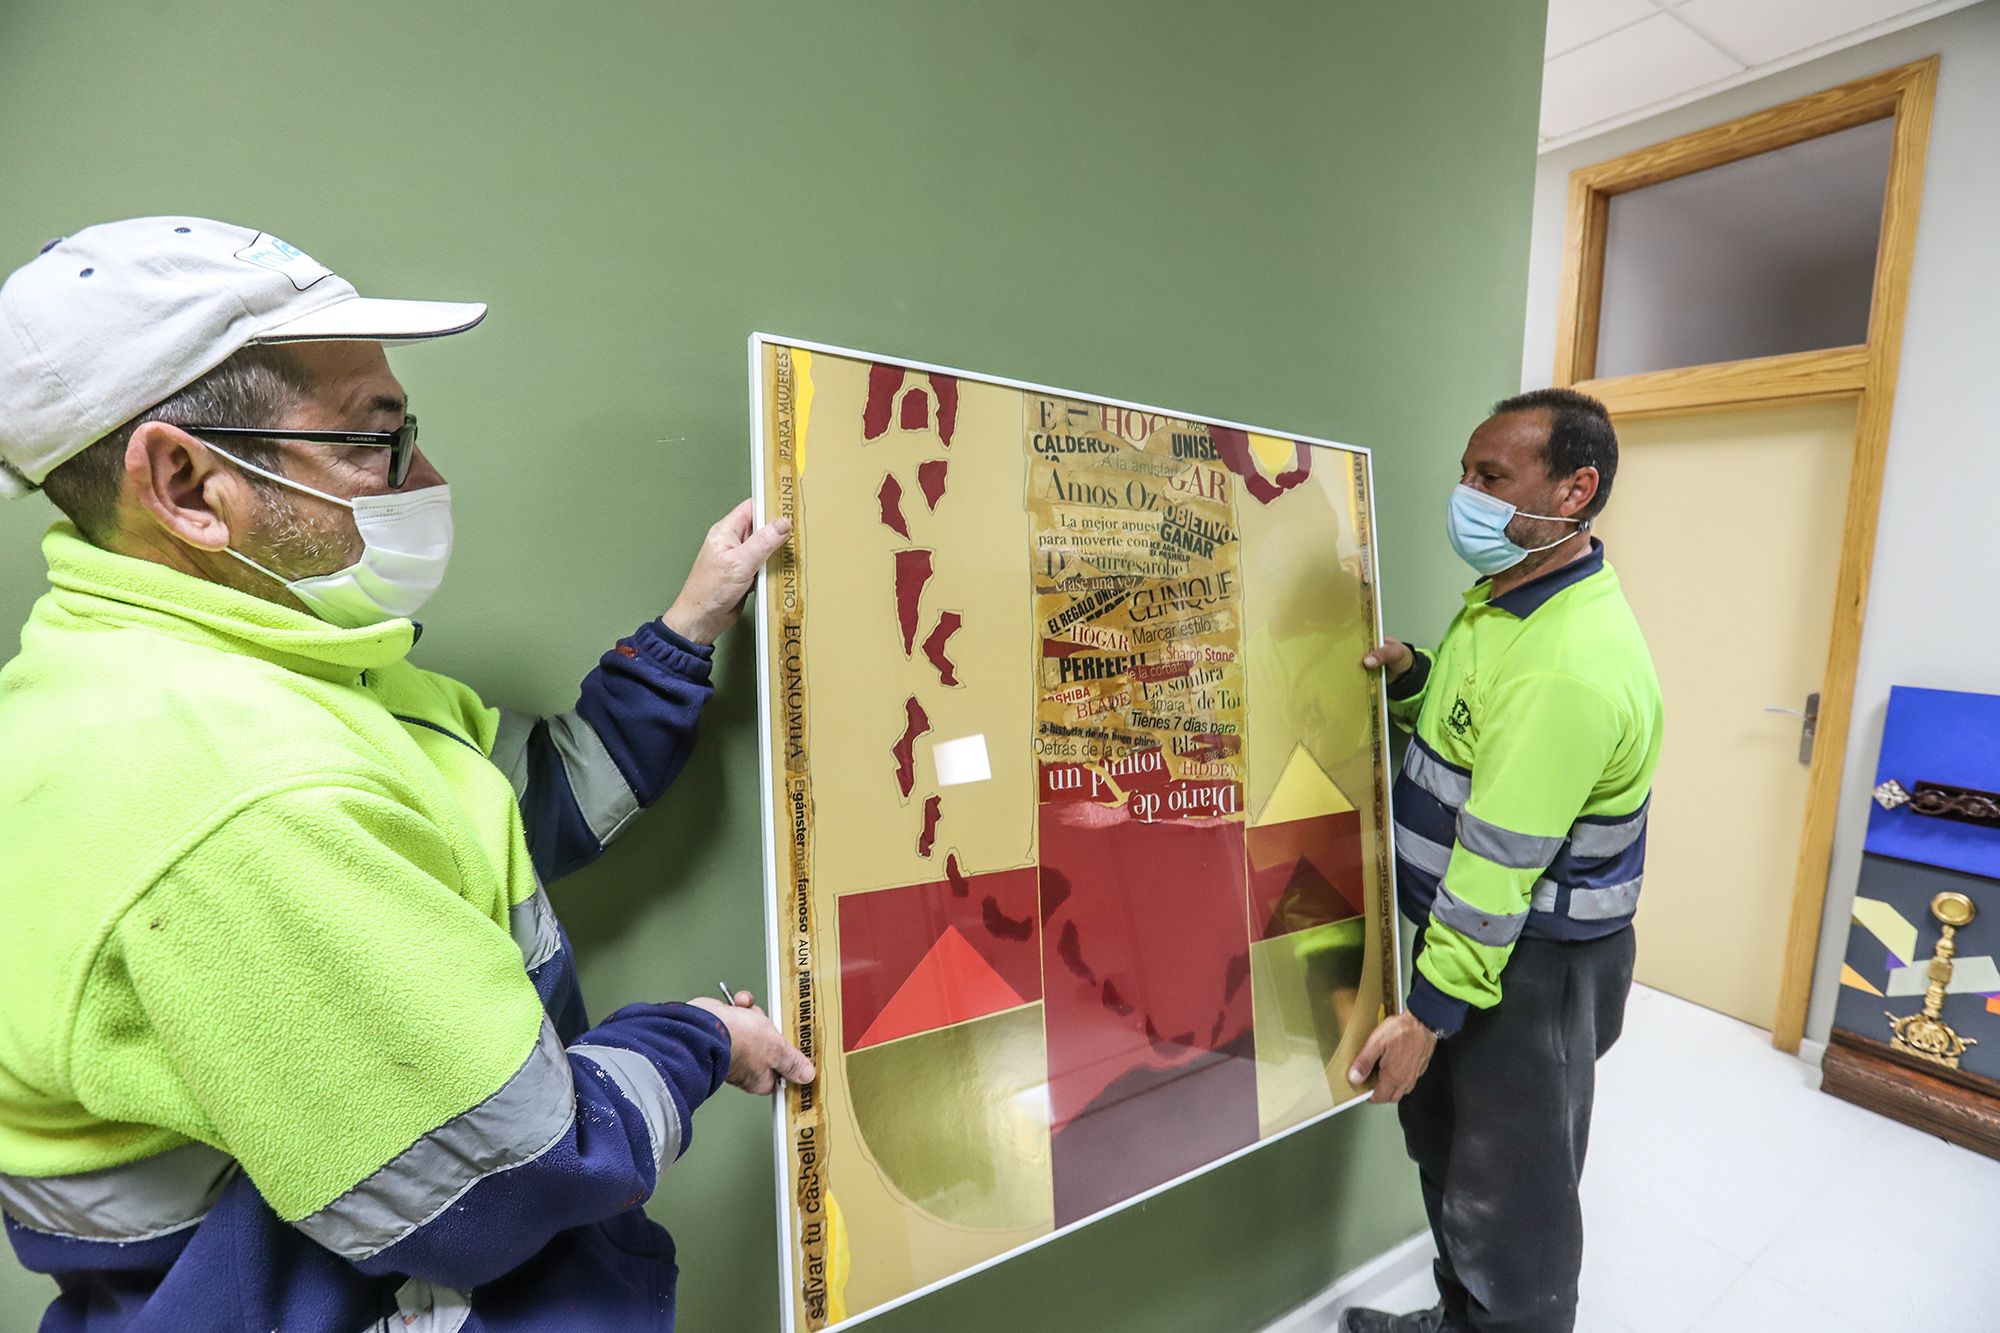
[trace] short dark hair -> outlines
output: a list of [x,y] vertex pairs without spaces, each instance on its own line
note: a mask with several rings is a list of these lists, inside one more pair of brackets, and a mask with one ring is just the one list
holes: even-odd
[[1581,516],[1587,519],[1602,513],[1611,493],[1618,463],[1618,442],[1608,411],[1601,401],[1569,388],[1548,388],[1526,392],[1500,401],[1492,408],[1492,416],[1542,410],[1550,414],[1550,429],[1545,448],[1545,460],[1551,480],[1567,476],[1584,467],[1594,467],[1600,476],[1596,494]]
[[[281,345],[247,345],[200,378],[130,420],[56,467],[44,480],[41,488],[89,542],[107,547],[116,531],[118,501],[126,451],[135,430],[145,422],[160,421],[176,426],[211,425],[274,426],[312,387],[311,377],[304,366]],[[231,452],[272,471],[282,471],[280,449],[263,441],[232,441]],[[274,484],[252,472],[245,479],[260,489]]]

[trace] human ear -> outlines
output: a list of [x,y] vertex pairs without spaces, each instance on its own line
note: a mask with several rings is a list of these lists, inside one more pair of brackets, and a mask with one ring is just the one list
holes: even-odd
[[223,468],[209,449],[189,433],[163,422],[145,422],[134,430],[124,458],[123,498],[142,522],[149,522],[185,545],[216,552],[230,545],[233,532],[247,525],[255,503],[248,484],[232,470]]
[[1563,500],[1559,513],[1564,517],[1572,517],[1590,505],[1598,491],[1600,475],[1595,466],[1584,466],[1571,475],[1569,495]]

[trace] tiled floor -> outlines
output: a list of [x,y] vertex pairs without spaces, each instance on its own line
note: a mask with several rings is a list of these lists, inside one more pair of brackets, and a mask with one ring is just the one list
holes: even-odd
[[[1768,1034],[1659,992],[1636,987],[1624,1037],[1600,1065],[1599,1090],[1583,1196],[1587,1234],[1578,1333],[1993,1333],[2000,1328],[2000,1164],[1820,1093],[1816,1070],[1771,1048]],[[1387,1293],[1370,1293],[1370,1303],[1395,1311],[1430,1305],[1436,1292],[1427,1275]]]

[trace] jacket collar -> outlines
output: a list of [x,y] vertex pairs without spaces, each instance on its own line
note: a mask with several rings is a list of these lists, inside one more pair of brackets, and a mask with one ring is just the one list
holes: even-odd
[[[1484,598],[1488,605],[1507,612],[1524,620],[1562,591],[1602,571],[1605,567],[1604,545],[1599,539],[1592,536],[1587,554],[1521,585],[1498,597]],[[1491,587],[1489,580],[1482,580],[1468,596],[1468,601],[1478,599],[1483,590]]]
[[355,630],[340,629],[308,614],[152,562],[107,551],[85,540],[71,524],[62,521],[47,533],[42,544],[55,601],[76,617],[106,625],[144,628],[186,641],[263,659],[286,669],[332,681],[355,684],[363,671],[385,667],[405,658],[416,640],[413,622],[402,618]]

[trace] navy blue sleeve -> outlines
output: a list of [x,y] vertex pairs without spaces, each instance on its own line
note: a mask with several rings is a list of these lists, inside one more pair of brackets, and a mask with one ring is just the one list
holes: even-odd
[[1391,701],[1400,702],[1415,698],[1423,693],[1428,684],[1429,677],[1433,664],[1432,654],[1422,649],[1412,648],[1413,662],[1400,677],[1386,686],[1387,696]]
[[529,1159],[486,1172],[443,1208],[356,1264],[371,1274],[406,1274],[464,1291],[498,1278],[538,1253],[558,1232],[609,1218],[649,1198],[664,1172],[691,1144],[692,1112],[721,1086],[730,1066],[731,1042],[720,1019],[694,1005],[676,1004],[626,1006],[563,1050],[546,1054],[543,1064],[556,1071],[556,1081],[573,1087],[573,1112],[548,1146]]
[[692,751],[701,712],[712,695],[712,645],[695,645],[655,618],[605,653],[596,669],[585,678],[576,712],[595,729],[642,808],[653,803],[680,772]]
[[1443,992],[1425,975],[1417,973],[1406,1003],[1406,1010],[1435,1034],[1444,1037],[1454,1035],[1462,1028],[1469,1011],[1469,1002]]
[[594,860],[637,811],[653,804],[686,764],[695,743],[700,716],[711,695],[712,646],[693,644],[654,619],[614,646],[583,681],[579,702],[571,712],[546,719],[503,712],[493,757],[513,781],[521,805],[531,856],[545,884]]

